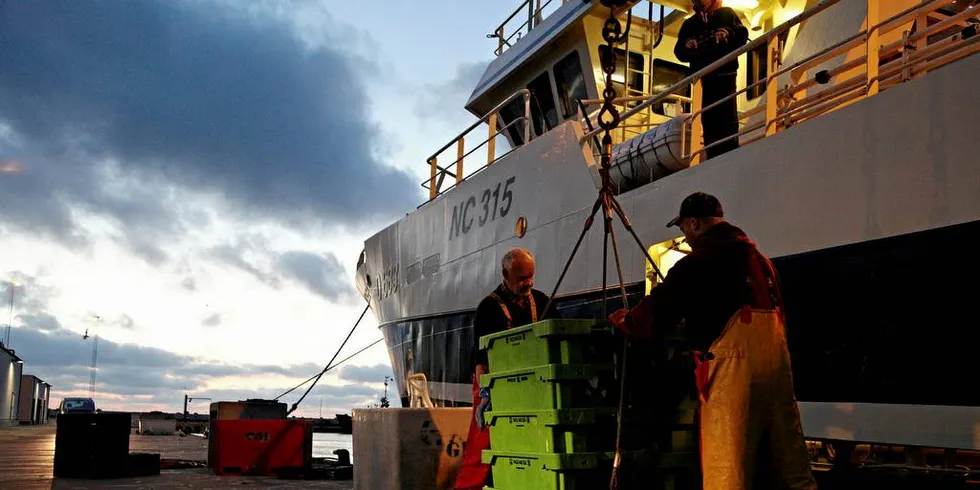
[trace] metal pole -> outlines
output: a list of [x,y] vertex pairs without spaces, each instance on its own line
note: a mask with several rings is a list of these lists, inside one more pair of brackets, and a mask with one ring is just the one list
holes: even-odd
[[14,297],[14,290],[16,283],[9,280],[10,296],[8,311],[8,322],[6,328],[4,342],[4,346],[9,349],[10,348],[10,344],[9,340],[11,331],[12,317],[12,312]]

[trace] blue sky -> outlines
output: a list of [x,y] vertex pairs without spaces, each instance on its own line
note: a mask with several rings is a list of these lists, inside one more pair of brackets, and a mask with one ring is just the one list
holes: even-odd
[[[354,267],[364,239],[421,203],[425,158],[474,119],[461,108],[496,45],[486,37],[516,6],[516,2],[454,1],[394,2],[178,0],[72,1],[6,0],[0,9],[0,200],[0,279],[14,282],[10,346],[27,361],[25,370],[53,384],[52,404],[65,395],[87,393],[92,342],[81,338],[86,329],[100,334],[98,405],[121,410],[181,410],[184,392],[216,399],[269,398],[316,372],[331,356],[364,306],[353,287]],[[390,369],[382,343],[325,378],[296,415],[316,415],[322,396],[325,415],[377,402]],[[381,338],[369,314],[340,357]],[[6,305],[11,286],[3,283],[0,296]]]

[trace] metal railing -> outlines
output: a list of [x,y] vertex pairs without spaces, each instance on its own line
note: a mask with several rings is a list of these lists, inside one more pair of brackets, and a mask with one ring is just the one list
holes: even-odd
[[[883,21],[879,20],[880,4],[889,0],[867,0],[867,19],[864,30],[820,52],[787,66],[783,66],[779,38],[791,29],[841,1],[825,0],[697,72],[621,114],[621,124],[631,124],[650,112],[650,106],[676,98],[683,91],[691,87],[691,113],[686,117],[682,135],[690,128],[690,138],[684,137],[684,158],[690,158],[692,166],[702,161],[706,150],[738,137],[749,136],[738,143],[743,146],[772,135],[795,124],[828,113],[947,64],[980,52],[980,35],[976,34],[976,24],[968,24],[966,20],[980,16],[980,8],[966,9],[951,16],[939,11],[952,0],[926,0]],[[731,61],[762,46],[766,47],[767,76],[710,105],[702,107],[702,78]],[[765,87],[764,97],[757,106],[739,114],[740,131],[706,146],[702,142],[702,115],[709,110],[760,85]],[[827,61],[856,51],[864,53],[832,69],[809,73]],[[884,35],[901,33],[901,40],[884,45],[878,40]],[[601,129],[586,132],[580,141],[589,145]],[[780,90],[776,80],[787,74],[791,82]],[[942,39],[929,39],[954,29]],[[928,19],[939,20],[935,25],[927,25]],[[752,119],[764,114],[757,122]]]
[[[547,16],[544,11],[554,0],[545,0],[543,4],[541,0],[524,0],[494,31],[492,34],[487,34],[487,38],[494,38],[498,39],[498,45],[494,52],[495,56],[499,56],[508,48],[512,46],[512,41],[516,43],[523,36],[531,32],[536,26],[540,25]],[[525,19],[521,24],[511,30],[508,30],[508,24],[516,18]],[[526,18],[517,16],[523,13],[527,13]],[[561,5],[565,4],[568,0],[561,0]],[[513,36],[517,36],[516,41]],[[556,5],[555,10],[559,7]]]
[[[486,164],[473,171],[471,175],[480,171],[511,152],[527,143],[531,140],[531,93],[529,89],[523,89],[516,92],[501,102],[482,117],[449,141],[426,160],[430,168],[430,178],[422,182],[422,187],[429,190],[429,200],[434,199],[461,182],[468,176],[464,174],[464,159],[483,146],[487,146],[487,153]],[[522,134],[522,140],[500,155],[496,155],[496,138],[503,132],[519,123],[523,123]],[[523,96],[523,116],[517,118],[498,128],[499,111],[504,107]],[[465,136],[485,122],[488,126],[488,137],[468,151],[465,151]],[[456,159],[445,167],[438,165],[438,157],[453,145],[457,150]],[[441,189],[446,175],[455,179],[454,183],[445,189]]]

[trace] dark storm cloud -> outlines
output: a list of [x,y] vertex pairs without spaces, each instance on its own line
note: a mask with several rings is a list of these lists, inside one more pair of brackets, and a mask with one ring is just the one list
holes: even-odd
[[348,300],[352,300],[357,297],[352,281],[348,278],[342,265],[336,256],[330,253],[321,256],[313,253],[301,251],[292,251],[281,254],[278,258],[277,265],[285,276],[296,280],[314,293],[319,295],[328,300],[338,302]]
[[207,254],[210,259],[229,267],[245,272],[261,282],[275,289],[282,289],[284,279],[294,281],[310,291],[334,303],[350,302],[358,298],[352,279],[348,275],[339,259],[333,253],[317,254],[312,252],[296,250],[278,253],[272,250],[267,239],[258,234],[243,234],[224,244],[211,248]]
[[[126,230],[122,239],[152,264],[167,260],[167,255],[154,238],[182,232],[173,209],[174,199],[163,186],[170,182],[226,198],[243,216],[270,218],[296,227],[312,217],[356,226],[377,219],[390,219],[416,204],[421,191],[407,174],[384,166],[376,150],[383,146],[368,115],[367,99],[355,60],[336,39],[313,51],[300,42],[287,24],[206,3],[156,2],[145,0],[102,2],[77,0],[70,2],[7,1],[0,19],[0,161],[21,161],[23,172],[0,174],[0,208],[19,210],[3,216],[10,223],[75,244],[81,243],[69,205],[80,205],[94,212],[111,214]],[[122,190],[105,188],[109,177],[143,183]]]

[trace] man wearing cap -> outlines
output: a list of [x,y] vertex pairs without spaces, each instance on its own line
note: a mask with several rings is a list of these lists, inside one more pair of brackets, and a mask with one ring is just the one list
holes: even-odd
[[753,488],[817,489],[810,467],[793,386],[792,373],[783,320],[782,299],[777,274],[770,261],[758,251],[754,242],[739,228],[725,221],[721,203],[713,196],[698,191],[683,200],[678,216],[668,222],[667,227],[679,226],[693,252],[677,262],[659,285],[634,308],[620,310],[610,315],[610,322],[633,338],[655,338],[683,321],[686,338],[696,357],[695,380],[700,397],[701,452],[703,488],[715,490],[747,490]]

